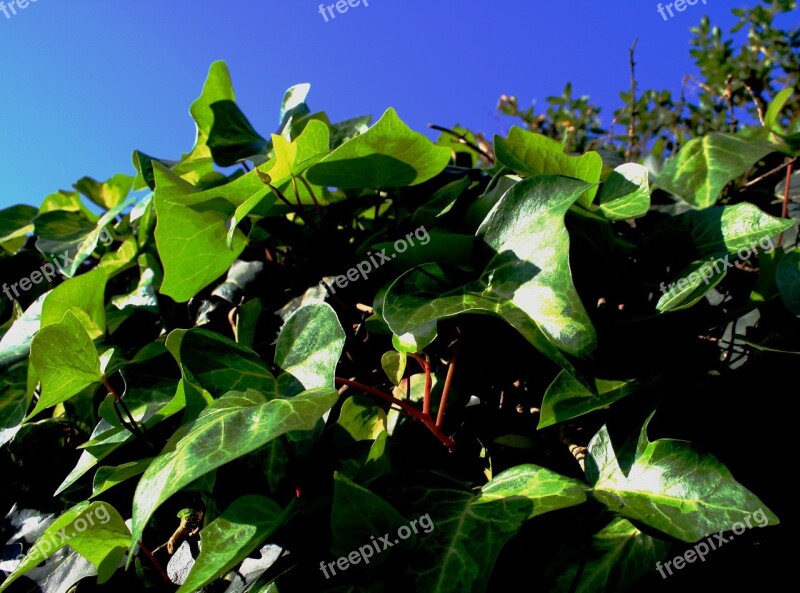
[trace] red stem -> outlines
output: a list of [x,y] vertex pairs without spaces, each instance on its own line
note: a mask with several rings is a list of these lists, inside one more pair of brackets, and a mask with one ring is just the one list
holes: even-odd
[[143,543],[140,539],[139,544],[140,549],[142,550],[159,572],[166,583],[172,584],[172,582],[166,571],[149,550]]
[[440,442],[449,448],[454,445],[454,441],[449,437],[441,432],[432,419],[429,414],[424,414],[409,404],[379,390],[360,383],[339,377],[335,377],[335,381],[340,384],[346,385],[365,392],[375,396],[401,408],[406,414],[418,420],[424,424]]
[[436,421],[436,427],[441,428],[443,421],[444,414],[454,373],[455,367],[460,345],[460,342],[457,342],[452,359],[449,365],[441,398]]

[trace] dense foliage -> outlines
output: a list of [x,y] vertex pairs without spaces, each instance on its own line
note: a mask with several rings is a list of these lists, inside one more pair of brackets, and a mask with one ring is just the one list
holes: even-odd
[[[690,580],[769,582],[786,552],[788,437],[795,425],[781,400],[793,396],[800,329],[800,253],[797,249],[800,129],[798,30],[780,31],[774,15],[794,9],[794,2],[778,1],[737,12],[750,35],[738,50],[706,21],[695,31],[702,92],[696,102],[654,91],[624,93],[614,121],[625,133],[604,130],[589,98],[573,99],[571,86],[540,116],[503,96],[499,109],[524,123],[491,141],[464,128],[445,129],[436,143],[407,127],[395,111],[336,123],[307,106],[308,84],[289,88],[282,102],[277,134],[259,135],[236,104],[227,66],[214,62],[200,97],[190,106],[198,134],[193,150],[172,161],[134,151],[135,177],[120,174],[102,183],[86,177],[34,207],[18,205],[1,211],[0,443],[5,581],[0,591],[45,590],[254,591],[503,591],[516,584],[543,591],[673,590]],[[704,546],[709,557],[682,570],[673,559]],[[723,549],[711,548],[713,533],[730,540],[747,533]],[[751,574],[725,573],[747,561]]]

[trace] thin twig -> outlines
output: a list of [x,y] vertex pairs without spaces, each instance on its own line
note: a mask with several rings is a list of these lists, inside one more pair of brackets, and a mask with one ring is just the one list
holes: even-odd
[[754,103],[756,108],[759,121],[762,127],[765,126],[764,103],[763,99],[760,95],[760,92],[758,96],[747,82],[743,82],[744,85],[751,97]]
[[433,124],[428,124],[428,128],[445,133],[457,139],[459,143],[475,151],[487,159],[490,163],[494,164],[494,157],[484,150],[472,142],[468,140],[465,134],[461,134],[445,127]]
[[636,109],[636,90],[635,67],[634,55],[636,46],[638,42],[638,38],[636,38],[629,50],[629,61],[631,77],[630,119],[628,131],[629,147],[627,158],[632,161],[634,154],[634,149],[636,141],[636,134],[635,130],[637,110]]
[[[113,387],[105,376],[103,376],[102,381],[103,385],[114,398],[116,404],[115,409],[122,424],[136,437],[143,437],[143,434],[132,414],[127,406],[122,399],[120,395]],[[124,411],[128,418],[128,422],[127,423],[120,413],[116,406],[118,406]]]
[[298,217],[305,220],[302,213],[290,202],[280,190],[273,185],[271,177],[267,174],[255,169],[260,180],[272,190],[272,191],[289,209],[292,212]]
[[738,121],[735,114],[734,93],[732,86],[733,82],[733,75],[729,74],[726,80],[723,96],[728,105],[731,120],[730,124],[731,128],[731,133],[736,133],[738,126]]
[[748,182],[743,185],[740,189],[740,191],[748,188],[758,183],[768,177],[778,172],[787,167],[793,166],[796,161],[797,157],[796,157],[785,162],[771,170]]

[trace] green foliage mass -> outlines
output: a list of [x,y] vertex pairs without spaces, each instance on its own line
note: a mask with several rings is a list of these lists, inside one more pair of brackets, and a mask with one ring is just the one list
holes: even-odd
[[[736,550],[780,548],[788,464],[778,438],[797,430],[783,400],[800,347],[800,258],[797,251],[798,173],[791,174],[800,149],[799,32],[779,30],[773,20],[795,2],[777,1],[735,12],[749,36],[738,48],[705,19],[694,32],[697,100],[663,91],[626,92],[609,130],[601,128],[598,110],[567,87],[540,116],[503,96],[499,108],[523,124],[490,141],[462,127],[444,130],[436,143],[408,127],[395,111],[336,123],[307,104],[308,84],[289,88],[282,102],[277,132],[261,135],[238,108],[226,64],[215,62],[191,113],[197,126],[196,144],[176,161],[134,152],[136,175],[82,180],[45,198],[40,207],[14,206],[0,213],[0,267],[6,293],[0,305],[0,498],[6,542],[24,513],[53,524],[16,550],[24,556],[0,587],[12,591],[30,577],[42,587],[166,591],[218,591],[233,582],[239,591],[417,591],[436,593],[503,591],[524,582],[531,590],[580,592],[646,590],[661,582],[655,567],[710,536],[762,518]],[[49,576],[34,568],[45,560]]]

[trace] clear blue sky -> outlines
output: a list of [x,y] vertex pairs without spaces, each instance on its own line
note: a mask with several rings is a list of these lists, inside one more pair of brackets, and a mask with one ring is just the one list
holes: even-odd
[[605,124],[619,103],[618,92],[629,86],[628,48],[638,36],[637,73],[641,87],[678,88],[683,74],[694,71],[688,53],[689,30],[706,14],[726,29],[733,23],[729,8],[739,5],[753,6],[756,0],[699,2],[665,23],[652,0],[563,1],[507,0],[372,0],[327,23],[318,12],[319,0],[37,0],[7,19],[0,11],[0,207],[20,202],[38,205],[44,196],[87,175],[103,180],[118,172],[133,173],[130,157],[134,148],[162,158],[175,158],[192,147],[195,126],[188,114],[189,103],[198,95],[212,60],[225,59],[230,67],[240,106],[262,136],[274,131],[283,90],[296,83],[309,82],[311,110],[326,110],[334,121],[368,113],[379,115],[391,105],[412,128],[422,131],[429,121],[448,126],[458,123],[491,134],[506,130],[510,122],[495,115],[500,94],[518,95],[522,106],[560,92],[565,82],[572,80],[576,94],[588,94],[602,106]]

